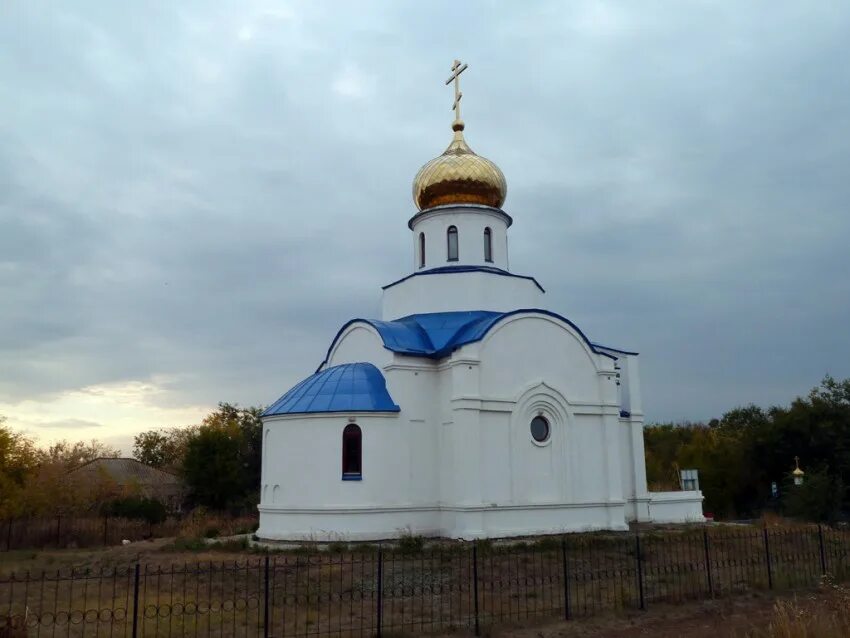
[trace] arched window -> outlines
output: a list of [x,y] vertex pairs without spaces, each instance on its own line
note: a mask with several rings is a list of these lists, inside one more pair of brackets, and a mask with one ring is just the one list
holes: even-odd
[[342,476],[343,480],[359,480],[362,476],[362,433],[360,427],[355,424],[349,424],[344,428],[342,436]]
[[456,226],[450,226],[447,231],[447,261],[456,261],[459,259],[458,254],[458,232]]
[[491,230],[488,226],[484,231],[484,258],[486,262],[493,262],[492,253],[492,234]]
[[421,268],[425,266],[425,237],[424,233],[419,233],[419,267]]

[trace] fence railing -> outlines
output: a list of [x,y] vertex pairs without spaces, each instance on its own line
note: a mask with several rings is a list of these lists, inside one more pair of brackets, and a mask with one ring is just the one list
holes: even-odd
[[0,576],[0,627],[22,627],[20,636],[243,636],[247,637],[372,636],[393,633],[429,633],[461,629],[478,634],[481,627],[539,617],[572,619],[619,609],[645,609],[657,602],[674,602],[730,595],[754,589],[787,589],[812,587],[827,572],[840,581],[850,574],[850,532],[814,527],[787,529],[706,529],[638,535],[594,534],[547,538],[531,544],[495,545],[489,542],[442,545],[411,553],[391,548],[354,552],[323,552],[268,555],[236,562],[199,562],[162,566],[136,564],[117,568]]
[[19,549],[85,547],[120,544],[122,540],[136,541],[154,537],[172,536],[176,534],[180,524],[179,519],[170,517],[161,523],[150,523],[140,520],[103,516],[90,516],[86,517],[57,515],[49,517],[11,519],[0,521],[0,550],[7,551]]

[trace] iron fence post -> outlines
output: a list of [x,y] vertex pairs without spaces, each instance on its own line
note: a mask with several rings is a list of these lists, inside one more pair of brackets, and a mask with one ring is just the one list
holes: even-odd
[[570,603],[569,576],[568,568],[566,536],[561,538],[562,561],[563,593],[564,595],[564,608],[565,620],[571,620]]
[[57,548],[61,546],[60,538],[61,526],[61,515],[60,513],[57,517],[56,538],[56,542]]
[[820,559],[822,574],[825,575],[827,574],[827,570],[825,548],[824,538],[822,526],[819,523],[818,527],[819,547],[820,555]]
[[773,577],[768,534],[768,530],[766,526],[763,529],[763,534],[765,550],[767,572],[769,589],[773,589]]
[[472,554],[473,560],[473,584],[474,606],[474,630],[475,636],[480,636],[479,613],[479,603],[478,580],[478,544],[476,540],[473,545],[473,550]]
[[641,610],[646,610],[644,587],[643,568],[643,563],[641,551],[641,546],[639,532],[637,532],[635,536],[636,564],[637,562],[637,574],[639,594],[639,605]]
[[383,606],[383,556],[382,549],[378,548],[377,565],[377,604],[376,612],[377,616],[376,621],[376,634],[377,638],[381,638],[382,634]]
[[263,634],[264,638],[269,638],[269,614],[270,610],[269,591],[270,558],[266,554],[264,561],[264,607]]
[[11,543],[12,529],[13,521],[11,517],[8,522],[6,539],[7,551],[11,550]]
[[710,552],[709,539],[707,529],[703,528],[704,552],[708,590],[710,596],[714,597],[714,592],[711,568]]
[[140,572],[140,566],[138,562],[135,565],[134,582],[133,605],[133,615],[132,634],[132,638],[137,638],[138,634],[138,616],[139,594]]
[[103,537],[103,544],[104,546],[108,545],[108,515],[104,515]]

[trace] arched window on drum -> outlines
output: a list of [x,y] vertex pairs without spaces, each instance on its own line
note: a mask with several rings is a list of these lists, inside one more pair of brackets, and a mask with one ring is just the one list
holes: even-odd
[[450,226],[447,231],[447,261],[458,261],[459,257],[458,242],[458,231],[456,226]]
[[342,480],[360,480],[362,477],[362,432],[360,427],[355,424],[348,424],[344,429],[342,435]]
[[485,262],[493,263],[492,250],[492,231],[488,226],[484,231],[484,258]]

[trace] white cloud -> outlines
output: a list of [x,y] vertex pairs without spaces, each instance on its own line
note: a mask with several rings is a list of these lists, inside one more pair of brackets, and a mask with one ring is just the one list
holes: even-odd
[[357,66],[351,63],[346,63],[342,68],[338,70],[333,79],[331,85],[332,91],[341,97],[358,100],[367,98],[373,95],[376,83],[375,77],[366,73]]
[[847,250],[850,147],[850,92],[837,69],[847,55],[850,6],[775,2],[768,13],[756,6],[709,3],[560,2],[292,3],[275,0],[157,3],[6,3],[0,27],[0,74],[16,98],[0,103],[0,413],[43,436],[129,436],[130,431],[196,422],[220,400],[252,405],[267,404],[314,369],[337,328],[349,318],[376,314],[380,286],[409,272],[410,179],[449,142],[451,88],[442,86],[452,59],[459,57],[470,65],[463,77],[464,115],[472,148],[500,164],[508,179],[512,268],[536,276],[549,291],[547,305],[573,318],[592,336],[641,350],[649,418],[713,416],[738,402],[783,401],[815,384],[826,369],[850,377],[850,343],[835,338],[850,321]]
[[[0,403],[0,414],[6,415],[10,426],[27,432],[44,444],[62,439],[83,440],[108,436],[112,440],[127,441],[142,429],[197,424],[211,410],[211,406],[185,405],[170,407],[162,405],[172,398],[168,379],[143,380],[98,384],[64,392],[50,399],[26,400],[15,403]],[[122,451],[129,455],[128,448]]]

